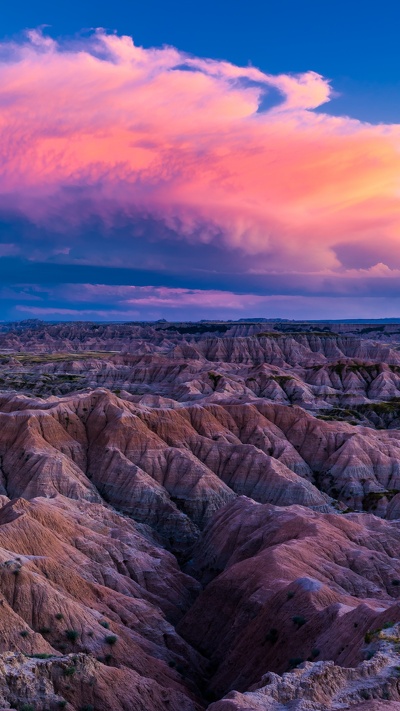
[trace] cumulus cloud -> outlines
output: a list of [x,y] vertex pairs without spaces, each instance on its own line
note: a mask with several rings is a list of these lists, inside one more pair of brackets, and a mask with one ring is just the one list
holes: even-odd
[[[302,270],[341,269],[340,244],[356,251],[379,241],[393,251],[398,245],[399,223],[400,126],[371,125],[311,111],[331,98],[330,82],[315,73],[273,76],[252,67],[239,68],[227,62],[195,58],[170,47],[147,49],[135,46],[131,38],[98,32],[88,38],[60,44],[34,30],[22,43],[3,43],[0,47],[0,202],[37,223],[51,225],[55,233],[82,224],[94,215],[111,228],[121,213],[130,221],[147,215],[159,220],[171,231],[188,241],[219,242],[227,249],[238,249],[269,270]],[[282,100],[265,111],[261,110],[266,94],[278,90]]]
[[[131,37],[110,35],[100,30],[85,38],[58,42],[33,29],[21,42],[0,42],[0,211],[11,228],[0,237],[0,263],[23,254],[32,263],[52,262],[61,265],[129,267],[158,270],[165,278],[163,287],[92,287],[83,285],[53,294],[71,316],[76,312],[70,303],[105,304],[97,313],[139,314],[148,309],[176,311],[182,305],[195,313],[199,299],[210,313],[240,313],[272,308],[289,315],[289,306],[308,309],[307,296],[331,295],[376,296],[386,299],[399,292],[400,264],[399,247],[400,125],[370,124],[313,110],[328,102],[334,93],[328,80],[312,71],[299,75],[269,75],[252,66],[238,67],[228,62],[194,57],[170,47],[144,49],[135,45]],[[184,287],[184,274],[204,290],[169,288],[168,283]]]

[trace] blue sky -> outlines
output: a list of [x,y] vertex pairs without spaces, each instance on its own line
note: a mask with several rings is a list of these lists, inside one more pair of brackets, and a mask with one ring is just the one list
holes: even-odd
[[333,80],[334,87],[341,96],[332,101],[328,111],[335,113],[349,113],[357,118],[375,121],[398,121],[400,113],[400,54],[398,50],[398,34],[400,18],[400,7],[396,1],[366,2],[359,0],[242,0],[204,0],[197,2],[182,0],[148,0],[144,2],[132,0],[72,0],[68,1],[38,0],[31,2],[23,0],[3,7],[1,15],[3,36],[15,36],[24,29],[46,24],[54,36],[72,35],[88,28],[101,27],[134,37],[136,43],[148,47],[169,44],[198,56],[225,59],[240,65],[252,64],[269,73],[315,71]]
[[[268,77],[266,95],[257,96],[261,110],[269,111],[277,97],[298,97],[299,81],[296,90],[269,78],[273,75],[291,76],[313,72],[324,78],[309,91],[321,91],[321,100],[296,107],[289,119],[301,128],[312,112],[319,135],[316,156],[336,141],[337,126],[324,117],[348,117],[373,124],[377,131],[371,148],[364,125],[349,121],[338,132],[362,137],[367,171],[371,171],[370,185],[374,183],[373,162],[382,173],[375,190],[366,191],[355,212],[337,220],[339,197],[333,210],[316,191],[304,201],[309,212],[303,231],[284,223],[286,212],[303,210],[300,202],[286,204],[280,192],[281,213],[259,220],[260,185],[246,191],[242,206],[254,203],[254,217],[244,213],[231,224],[225,204],[223,220],[210,190],[206,195],[210,212],[195,215],[193,204],[177,207],[172,216],[164,205],[161,215],[153,177],[133,211],[129,202],[130,176],[118,177],[125,202],[107,213],[84,207],[105,193],[109,204],[118,202],[113,185],[112,199],[107,176],[86,184],[82,174],[91,175],[88,163],[79,166],[79,175],[58,177],[58,162],[62,163],[67,153],[52,154],[57,197],[48,195],[48,183],[34,198],[29,175],[23,189],[13,186],[14,165],[0,187],[0,320],[37,316],[50,319],[91,318],[231,318],[255,315],[299,318],[400,316],[400,294],[395,195],[395,158],[387,159],[386,128],[379,124],[400,124],[400,55],[397,49],[400,8],[396,2],[367,3],[358,1],[284,0],[274,2],[219,0],[192,3],[179,0],[138,2],[93,0],[62,2],[39,1],[13,3],[2,9],[2,55],[9,87],[0,102],[3,107],[14,101],[14,82],[8,68],[21,66],[21,57],[14,58],[12,46],[26,46],[26,29],[43,27],[43,33],[74,54],[77,63],[79,49],[97,55],[91,37],[93,27],[133,37],[136,45],[148,48],[169,45],[195,58],[197,71],[208,81],[208,69],[201,59],[226,60],[233,66],[257,68]],[[44,79],[32,101],[18,98],[18,112],[25,124],[18,128],[35,154],[37,133],[29,135],[32,109],[43,110],[46,61],[57,66],[57,55],[43,41],[31,38],[30,68],[39,66],[42,54],[48,52],[40,66]],[[255,101],[251,88],[263,86],[263,79],[225,79],[227,101],[239,87],[243,106]],[[89,133],[97,118],[82,112],[82,99],[71,96],[68,107],[68,122],[80,121],[80,133]],[[197,128],[190,149],[204,154],[204,172],[215,160],[215,153],[203,146],[212,129]],[[302,138],[294,146],[293,179],[288,169],[288,193],[307,159]],[[337,239],[325,233],[324,220],[315,225],[311,217],[319,210],[338,226]],[[276,163],[284,176],[287,156],[277,152],[272,163],[265,161],[265,176]],[[183,115],[192,100],[181,88],[179,94],[170,97],[171,105],[181,101]],[[2,160],[14,162],[10,125],[2,140],[8,144]],[[341,157],[335,162],[331,147],[325,173],[342,172]],[[363,169],[358,166],[348,187],[356,196]],[[253,140],[253,118],[247,116],[242,141]],[[326,182],[326,193],[339,191],[343,178]],[[316,259],[319,228],[327,253]],[[213,129],[225,133],[212,102]],[[359,149],[350,156],[349,170],[364,157]],[[307,245],[308,229],[313,236],[301,264],[301,239]],[[195,115],[182,129],[182,137],[198,123]],[[360,227],[361,216],[368,213],[371,204],[371,224]],[[235,231],[246,219],[253,224],[237,236]],[[395,128],[389,149],[395,154],[398,137]],[[165,191],[164,165],[156,176]],[[231,132],[226,139],[227,154],[234,144]],[[153,64],[145,80],[151,85],[155,70]],[[111,165],[105,161],[101,176],[109,175]],[[60,92],[69,76],[60,73]],[[50,138],[58,130],[45,124]],[[174,200],[179,193],[177,181],[171,193]],[[329,81],[329,101],[322,98]],[[200,125],[203,103],[197,103]],[[251,164],[245,181],[251,184]],[[135,189],[144,189],[142,176]],[[151,189],[151,201],[142,207]]]

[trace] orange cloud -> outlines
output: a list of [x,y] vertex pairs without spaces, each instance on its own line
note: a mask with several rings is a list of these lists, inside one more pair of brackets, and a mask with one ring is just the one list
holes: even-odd
[[[331,98],[330,82],[312,71],[301,75],[270,76],[253,67],[240,68],[226,62],[194,58],[170,47],[147,49],[136,47],[130,38],[97,32],[90,38],[63,45],[32,31],[23,44],[3,43],[0,48],[0,201],[39,223],[79,223],[94,214],[112,226],[115,215],[152,215],[188,241],[219,242],[253,256],[258,269],[269,271],[345,271],[340,257],[341,244],[352,254],[381,245],[389,268],[388,254],[398,251],[400,236],[400,125],[370,125],[345,117],[340,118],[312,111]],[[260,110],[265,96],[278,91],[282,101],[268,110]]]

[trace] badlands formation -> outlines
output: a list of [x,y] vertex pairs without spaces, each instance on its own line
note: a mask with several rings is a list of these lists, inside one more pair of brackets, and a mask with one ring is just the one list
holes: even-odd
[[30,321],[0,326],[0,711],[168,711],[315,711],[349,709],[356,711],[400,711],[400,324],[358,324],[274,322],[93,324],[89,323],[49,324]]

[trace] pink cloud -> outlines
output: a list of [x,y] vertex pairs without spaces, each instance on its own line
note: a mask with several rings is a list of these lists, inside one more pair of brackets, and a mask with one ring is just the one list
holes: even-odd
[[[400,296],[365,296],[356,299],[346,296],[327,296],[283,295],[256,296],[252,294],[238,294],[209,290],[161,289],[153,287],[144,287],[93,285],[61,285],[53,288],[37,287],[36,304],[20,303],[14,307],[23,317],[32,316],[43,319],[105,320],[116,321],[166,318],[173,321],[190,318],[208,318],[212,319],[237,318],[258,315],[293,319],[358,318],[397,318],[400,311]],[[36,298],[32,293],[21,287],[15,298],[29,302]],[[63,305],[47,305],[49,299],[59,300]],[[98,307],[98,302],[107,303],[108,307]]]
[[[51,224],[54,230],[96,215],[111,226],[116,214],[154,216],[187,241],[221,242],[229,249],[237,248],[254,257],[255,266],[266,271],[344,272],[336,250],[343,244],[357,252],[379,242],[392,252],[399,251],[400,125],[372,125],[311,111],[331,98],[330,83],[316,73],[272,76],[252,67],[239,68],[227,62],[195,58],[170,47],[147,49],[136,47],[131,39],[98,32],[89,38],[65,46],[32,31],[23,44],[4,43],[1,47],[0,76],[0,200],[38,223]],[[263,112],[259,110],[264,94],[276,89],[282,94],[281,104]]]
[[129,310],[133,308],[156,307],[171,309],[188,307],[196,309],[233,309],[240,310],[263,304],[265,300],[264,296],[252,294],[239,294],[229,291],[224,291],[212,289],[207,290],[164,287],[145,286],[88,284],[64,284],[57,286],[37,286],[21,287],[20,295],[30,294],[34,293],[35,297],[45,300],[50,299],[63,302],[67,301],[72,304],[78,302],[88,304],[109,303],[122,310]]

